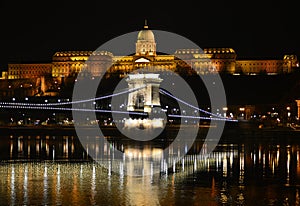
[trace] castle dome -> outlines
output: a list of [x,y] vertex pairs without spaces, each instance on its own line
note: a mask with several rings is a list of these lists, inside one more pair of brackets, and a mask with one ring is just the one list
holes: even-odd
[[156,55],[156,44],[153,32],[148,28],[147,21],[145,21],[145,23],[144,27],[138,34],[136,44],[136,55]]
[[137,40],[140,41],[156,42],[155,41],[154,35],[153,33],[148,27],[146,23],[145,23],[144,27],[138,34]]

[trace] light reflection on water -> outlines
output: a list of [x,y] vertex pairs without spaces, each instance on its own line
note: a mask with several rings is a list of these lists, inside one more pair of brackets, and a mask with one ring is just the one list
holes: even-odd
[[[49,205],[104,205],[199,205],[283,205],[287,202],[291,205],[299,205],[300,201],[299,193],[300,185],[300,141],[290,140],[274,140],[236,141],[220,143],[213,153],[206,157],[196,154],[189,154],[179,162],[168,161],[167,165],[161,164],[161,173],[148,172],[145,176],[128,176],[122,172],[116,173],[112,168],[114,163],[110,160],[107,169],[88,157],[88,151],[83,150],[78,140],[73,136],[20,136],[2,137],[0,156],[2,160],[0,167],[0,202],[12,205]],[[98,151],[100,157],[102,153],[111,158],[113,154],[111,145],[103,145]],[[150,150],[133,149],[128,150],[132,155],[147,156]],[[119,165],[121,172],[125,168],[136,169],[130,166],[130,160]],[[123,141],[113,141],[114,146],[125,150]],[[151,171],[151,161],[147,170]],[[194,147],[198,147],[196,142]]]

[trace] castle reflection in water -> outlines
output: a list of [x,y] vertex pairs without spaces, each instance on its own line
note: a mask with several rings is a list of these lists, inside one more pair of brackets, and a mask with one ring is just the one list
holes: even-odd
[[[85,153],[76,136],[22,136],[14,135],[0,140],[9,142],[8,146],[2,146],[0,172],[1,176],[6,177],[0,179],[0,199],[13,205],[18,204],[64,204],[68,203],[79,204],[114,204],[138,204],[151,203],[164,205],[168,203],[181,203],[185,201],[192,204],[205,201],[209,204],[235,202],[241,204],[252,205],[254,200],[260,198],[263,204],[268,204],[281,202],[300,203],[298,186],[300,182],[300,142],[276,140],[248,142],[240,141],[220,143],[214,151],[207,157],[192,153],[186,156],[179,162],[173,165],[167,165],[168,169],[161,168],[163,172],[137,177],[127,176],[121,173],[115,173],[108,168],[103,167],[88,156],[88,149],[94,149],[88,146]],[[103,152],[108,159],[114,159],[114,148],[120,148],[124,147],[123,141],[112,141],[113,147],[109,144],[95,145],[91,147],[99,147],[99,158]],[[151,152],[153,148],[141,150],[132,148],[128,151],[134,154],[146,154]],[[123,166],[130,165],[130,161],[126,161]],[[40,161],[31,161],[32,157]],[[202,143],[195,142],[195,146]],[[191,194],[185,190],[192,190]]]
[[[125,148],[123,140],[105,141],[95,141],[95,144],[87,145],[85,150],[76,136],[54,136],[50,135],[26,136],[16,136],[10,135],[8,147],[2,145],[1,157],[2,161],[20,161],[41,160],[63,161],[81,161],[92,162],[93,160],[89,155],[87,151],[97,148],[98,154],[94,160],[103,156],[113,159],[116,148],[120,151],[123,147],[123,151],[133,159],[142,157],[147,158],[152,152],[161,153],[162,149],[151,146],[142,148],[133,147],[131,148]],[[234,160],[238,160],[239,164],[238,169],[243,172],[246,163],[250,167],[261,167],[264,171],[264,175],[269,174],[274,175],[278,172],[282,172],[286,173],[288,181],[290,170],[294,170],[300,177],[300,145],[290,144],[283,146],[279,144],[275,145],[263,145],[267,143],[256,144],[245,147],[243,143],[238,143],[234,144],[219,144],[215,150],[207,157],[200,154],[193,154],[187,155],[185,163],[190,166],[193,161],[193,170],[199,168],[208,170],[212,169],[218,171],[222,171],[225,176],[235,167]],[[197,140],[192,147],[203,147],[203,142]],[[183,160],[181,164],[181,169],[176,168],[173,172],[186,170]],[[282,165],[284,161],[286,170],[278,171],[278,167]],[[201,164],[197,165],[198,161]]]

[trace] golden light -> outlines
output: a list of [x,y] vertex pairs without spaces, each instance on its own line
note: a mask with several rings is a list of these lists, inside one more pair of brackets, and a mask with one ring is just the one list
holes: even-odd
[[88,56],[80,57],[82,56],[77,56],[75,57],[71,57],[69,58],[73,61],[84,61],[88,60]]
[[240,109],[239,107],[239,111],[245,111],[245,108],[241,107]]

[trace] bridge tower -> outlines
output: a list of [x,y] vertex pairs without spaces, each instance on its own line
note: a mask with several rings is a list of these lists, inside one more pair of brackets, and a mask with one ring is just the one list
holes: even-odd
[[140,112],[145,112],[149,114],[153,111],[153,108],[158,107],[160,107],[159,88],[160,84],[162,80],[163,79],[159,78],[159,74],[149,73],[145,73],[147,74],[129,74],[127,80],[129,89],[142,88],[129,93],[128,98],[127,110],[129,111]]

